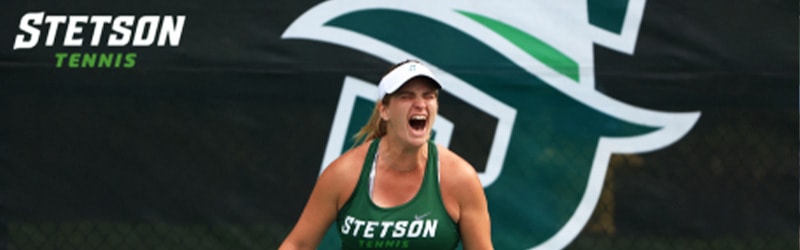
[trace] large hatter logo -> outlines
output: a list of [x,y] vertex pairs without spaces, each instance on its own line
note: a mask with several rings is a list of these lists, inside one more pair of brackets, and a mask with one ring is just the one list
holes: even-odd
[[[497,119],[485,168],[479,175],[487,193],[492,221],[493,241],[498,249],[536,248],[541,249],[563,248],[571,242],[587,222],[597,203],[612,153],[639,153],[657,150],[676,142],[688,132],[700,116],[700,112],[672,113],[649,110],[629,105],[597,92],[594,87],[593,46],[597,44],[632,55],[645,3],[643,0],[589,1],[585,0],[493,1],[355,1],[339,0],[323,2],[300,16],[282,35],[287,39],[309,39],[346,46],[382,58],[391,63],[417,57],[432,67],[439,79],[446,84],[443,90]],[[351,124],[352,116],[365,111],[357,103],[375,102],[376,85],[346,76],[323,163],[323,168],[342,152],[350,130],[362,124]],[[448,145],[452,131],[459,126],[441,115],[434,126],[437,144]]]

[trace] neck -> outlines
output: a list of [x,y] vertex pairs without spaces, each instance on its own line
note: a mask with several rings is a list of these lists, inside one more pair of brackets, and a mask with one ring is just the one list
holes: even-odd
[[379,159],[379,165],[384,166],[399,172],[406,172],[425,167],[428,157],[428,144],[426,143],[420,146],[414,146],[404,145],[393,140],[389,137],[385,136],[380,143],[378,151]]

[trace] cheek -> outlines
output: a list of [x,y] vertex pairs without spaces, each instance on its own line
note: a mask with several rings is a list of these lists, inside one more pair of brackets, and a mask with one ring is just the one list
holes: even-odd
[[438,102],[434,101],[433,101],[429,103],[428,106],[429,111],[435,114],[438,113]]
[[400,120],[405,120],[405,113],[400,110],[399,109],[401,105],[392,105],[394,106],[385,108],[381,114],[382,118],[387,121]]

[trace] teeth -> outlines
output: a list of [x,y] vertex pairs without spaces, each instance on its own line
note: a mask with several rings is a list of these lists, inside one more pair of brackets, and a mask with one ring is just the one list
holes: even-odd
[[426,116],[420,115],[414,115],[416,116],[412,116],[411,119],[412,120],[426,120]]

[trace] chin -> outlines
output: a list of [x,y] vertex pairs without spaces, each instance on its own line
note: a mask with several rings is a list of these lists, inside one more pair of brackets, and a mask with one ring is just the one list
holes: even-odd
[[424,137],[412,137],[408,139],[408,143],[414,146],[419,146],[419,147],[423,146],[427,143],[430,138],[430,136],[426,136]]

